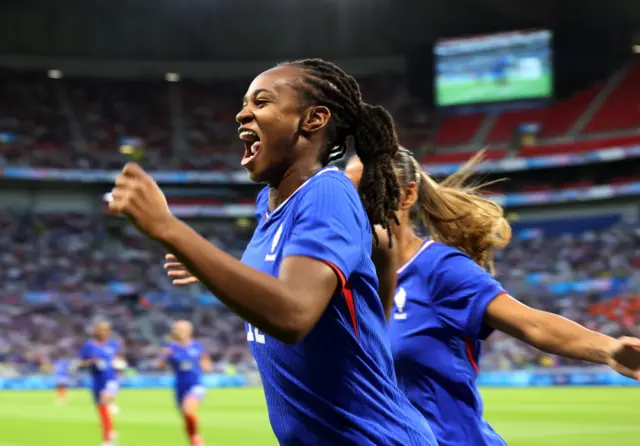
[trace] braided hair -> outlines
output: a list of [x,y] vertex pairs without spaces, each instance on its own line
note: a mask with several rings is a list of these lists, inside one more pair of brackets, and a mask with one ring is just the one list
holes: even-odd
[[[399,147],[398,139],[392,118],[382,106],[373,106],[362,101],[360,88],[356,80],[334,64],[320,59],[305,59],[279,64],[298,67],[302,70],[300,93],[304,104],[325,106],[331,111],[332,117],[327,126],[323,150],[320,155],[320,162],[324,166],[343,157],[347,150],[348,139],[353,139],[355,151],[363,164],[363,173],[359,188],[359,193],[371,225],[379,225],[387,230],[391,244],[391,221],[398,222],[395,212],[399,205],[400,189],[393,167],[393,158]],[[374,244],[378,245],[380,241],[373,230]]]

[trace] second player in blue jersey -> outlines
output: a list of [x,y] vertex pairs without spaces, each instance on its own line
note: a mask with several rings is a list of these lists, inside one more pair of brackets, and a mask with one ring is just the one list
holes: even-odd
[[192,339],[193,328],[190,322],[182,320],[174,323],[172,331],[172,341],[163,350],[161,354],[161,365],[169,364],[175,376],[174,390],[176,402],[184,418],[185,430],[191,446],[204,446],[199,430],[197,412],[198,407],[205,394],[206,390],[202,382],[202,373],[212,371],[212,364],[210,358],[204,351],[202,345]]
[[91,392],[99,413],[103,437],[103,446],[111,446],[115,440],[116,434],[113,425],[112,414],[115,410],[114,401],[119,389],[118,374],[118,361],[122,362],[120,342],[111,337],[111,325],[106,322],[98,322],[94,327],[93,338],[85,343],[81,349],[79,366],[88,368],[91,378]]
[[[402,189],[398,212],[399,224],[394,225],[394,235],[398,245],[398,274],[394,309],[390,322],[389,331],[398,381],[401,388],[432,426],[440,446],[502,446],[506,443],[483,418],[483,404],[476,382],[481,345],[493,329],[498,329],[547,352],[609,365],[619,372],[640,379],[640,340],[628,338],[617,340],[588,330],[557,315],[535,310],[512,299],[491,274],[493,249],[506,246],[512,234],[499,206],[477,195],[474,189],[463,186],[479,158],[471,160],[461,171],[439,184],[425,174],[409,151],[402,148],[393,159]],[[357,159],[349,163],[348,173],[357,184],[361,168]],[[424,240],[414,230],[422,224],[433,238]]]

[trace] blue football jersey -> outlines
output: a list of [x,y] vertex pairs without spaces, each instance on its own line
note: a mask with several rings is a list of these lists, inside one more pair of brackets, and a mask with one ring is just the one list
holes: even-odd
[[200,360],[204,352],[200,342],[190,342],[187,346],[176,343],[171,343],[167,345],[167,353],[165,358],[175,375],[175,385],[178,389],[182,388],[186,389],[196,385],[200,384],[202,373]]
[[64,378],[69,377],[73,363],[72,359],[58,359],[53,364],[53,372],[56,377],[60,378]]
[[504,441],[483,418],[483,405],[476,383],[478,370],[477,365],[482,342],[492,331],[484,322],[484,314],[489,303],[505,291],[493,277],[462,252],[439,243],[427,240],[412,258],[398,270],[398,282],[389,332],[399,387],[428,421],[441,446],[471,446],[506,445]]
[[370,258],[372,241],[371,227],[357,192],[353,185],[337,168],[328,167],[317,172],[273,212],[268,213],[268,187],[258,195],[257,215],[263,215],[242,258],[243,263],[276,277],[283,259],[289,256],[311,257],[324,262],[334,269],[341,283],[341,290],[335,294],[315,327],[296,345],[287,345],[267,336],[247,323],[247,338],[261,374],[272,428],[281,446],[341,445],[404,446],[437,444],[427,423],[397,387],[382,305],[376,291],[378,285],[374,266]]
[[111,339],[104,343],[100,343],[95,340],[89,340],[83,345],[80,352],[80,356],[82,360],[93,359],[97,360],[89,368],[93,381],[94,387],[102,387],[106,382],[117,379],[116,369],[114,367],[114,361],[120,350],[120,344],[116,339]]

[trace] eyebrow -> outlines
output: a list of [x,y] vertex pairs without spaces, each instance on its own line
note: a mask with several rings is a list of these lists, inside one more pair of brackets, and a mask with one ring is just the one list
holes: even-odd
[[[267,89],[263,88],[261,88],[254,90],[254,91],[250,96],[254,97],[254,98],[259,94],[264,92],[269,93],[271,93],[271,91]],[[249,102],[248,101],[248,96],[244,96],[243,99],[243,103]]]

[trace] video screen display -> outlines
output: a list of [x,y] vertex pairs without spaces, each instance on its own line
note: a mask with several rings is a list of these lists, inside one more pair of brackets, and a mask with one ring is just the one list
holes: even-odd
[[543,98],[551,97],[553,88],[552,59],[552,33],[546,29],[533,31],[521,31],[463,38],[439,40],[434,47],[436,69],[435,74],[435,93],[437,105],[446,106]]

